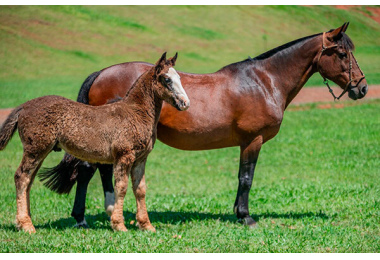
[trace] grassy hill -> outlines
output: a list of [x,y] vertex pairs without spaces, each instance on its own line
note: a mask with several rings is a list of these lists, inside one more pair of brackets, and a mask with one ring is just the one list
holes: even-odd
[[[163,51],[168,51],[170,55],[179,52],[178,70],[201,73],[213,72],[230,63],[245,59],[249,55],[253,57],[279,45],[304,36],[328,30],[341,25],[346,21],[350,21],[350,26],[347,32],[356,44],[356,56],[370,84],[380,84],[380,25],[368,16],[373,15],[364,7],[354,7],[347,11],[328,6],[185,6],[24,6],[0,6],[0,108],[15,106],[29,99],[46,94],[58,94],[74,99],[84,79],[92,72],[117,63],[136,60],[154,62]],[[309,81],[308,85],[321,85],[323,80],[317,75]]]

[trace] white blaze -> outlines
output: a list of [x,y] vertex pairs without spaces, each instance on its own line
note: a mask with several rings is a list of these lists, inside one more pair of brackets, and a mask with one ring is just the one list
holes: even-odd
[[183,101],[187,109],[190,104],[190,101],[185,91],[182,86],[179,75],[174,68],[170,68],[167,74],[166,75],[171,79],[173,83],[172,86],[174,90],[175,94],[177,98]]

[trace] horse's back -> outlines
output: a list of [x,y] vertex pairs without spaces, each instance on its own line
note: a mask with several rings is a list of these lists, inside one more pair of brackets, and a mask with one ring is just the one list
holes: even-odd
[[92,105],[97,106],[105,104],[110,101],[120,97],[124,97],[129,89],[138,78],[146,71],[154,65],[142,62],[128,62],[114,65],[107,68],[103,69],[99,75],[95,80],[92,85],[89,92],[89,104]]

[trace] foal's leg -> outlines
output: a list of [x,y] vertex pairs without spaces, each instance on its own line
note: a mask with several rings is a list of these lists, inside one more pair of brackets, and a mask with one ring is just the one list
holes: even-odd
[[95,166],[90,164],[87,162],[81,162],[78,168],[78,172],[76,192],[73,210],[72,211],[71,216],[74,217],[77,223],[74,227],[83,228],[88,228],[88,226],[84,216],[85,214],[85,209],[86,197],[88,185],[94,174],[96,170]]
[[108,165],[100,164],[98,167],[100,174],[105,198],[105,202],[104,205],[106,213],[110,216],[111,216],[114,209],[115,200],[114,187],[113,189],[112,177],[113,173],[112,169],[112,165]]
[[30,215],[30,207],[29,194],[34,177],[42,163],[43,159],[37,159],[33,156],[24,153],[23,158],[19,167],[16,172],[14,177],[16,189],[17,215],[16,213],[16,226],[17,228],[30,233],[34,233],[35,229],[32,223]]
[[239,185],[234,207],[234,211],[240,221],[241,220],[244,225],[252,226],[256,226],[256,223],[249,214],[248,205],[249,194],[251,187],[254,174],[255,167],[258,159],[259,154],[262,144],[262,137],[260,136],[248,145],[241,146],[241,152],[239,170]]
[[115,188],[116,192],[115,197],[115,204],[113,212],[111,216],[111,227],[116,231],[128,231],[124,223],[123,208],[124,198],[126,194],[128,182],[128,175],[130,174],[131,166],[135,158],[131,156],[126,156],[118,160],[114,165],[113,169],[115,180]]
[[136,214],[136,219],[138,223],[139,228],[143,230],[147,230],[155,232],[155,228],[151,224],[147,211],[145,201],[146,190],[145,177],[145,170],[146,158],[145,160],[133,166],[131,174],[132,180],[133,190],[136,200],[137,211]]
[[[34,181],[36,174],[34,174],[31,176],[31,180],[28,186],[27,191],[27,199],[28,211],[29,217],[31,217],[30,202],[30,193],[31,187]],[[35,173],[37,173],[40,168],[42,164],[42,161],[35,170]]]

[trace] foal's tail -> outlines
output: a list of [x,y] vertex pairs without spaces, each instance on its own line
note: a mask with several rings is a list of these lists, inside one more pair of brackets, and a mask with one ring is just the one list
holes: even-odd
[[19,114],[23,108],[23,106],[21,105],[13,110],[0,128],[0,151],[4,149],[7,145],[9,141],[12,137],[17,129],[18,121]]
[[[44,186],[55,192],[59,194],[69,194],[72,188],[77,181],[78,169],[80,165],[81,161],[73,156],[66,153],[60,163],[54,167],[42,169],[38,174],[39,179],[43,182]],[[89,99],[88,95],[94,81],[99,75],[102,71],[97,71],[88,76],[82,85],[78,94],[77,101],[78,102],[86,104],[89,104]]]

